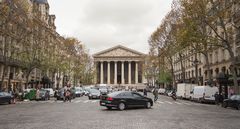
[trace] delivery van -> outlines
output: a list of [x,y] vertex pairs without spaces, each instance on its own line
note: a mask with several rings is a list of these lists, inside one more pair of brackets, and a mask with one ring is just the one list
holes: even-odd
[[214,96],[217,91],[218,93],[218,89],[217,87],[203,86],[195,86],[193,90],[193,93],[192,98],[194,101],[203,102],[213,102],[215,101],[215,97]]
[[185,99],[190,99],[191,97],[191,91],[193,91],[193,88],[198,85],[194,84],[190,84],[184,83],[180,83],[178,84],[177,85],[177,94],[176,92],[177,97]]

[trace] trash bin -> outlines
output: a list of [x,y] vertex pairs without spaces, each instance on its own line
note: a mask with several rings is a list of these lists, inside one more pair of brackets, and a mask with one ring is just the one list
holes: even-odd
[[36,90],[34,89],[29,90],[31,91],[25,91],[24,94],[24,99],[34,100],[36,97]]

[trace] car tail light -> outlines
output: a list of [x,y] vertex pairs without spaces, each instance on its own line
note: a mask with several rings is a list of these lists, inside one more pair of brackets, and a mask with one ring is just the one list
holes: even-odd
[[112,97],[108,97],[107,99],[108,101],[112,101],[114,99]]

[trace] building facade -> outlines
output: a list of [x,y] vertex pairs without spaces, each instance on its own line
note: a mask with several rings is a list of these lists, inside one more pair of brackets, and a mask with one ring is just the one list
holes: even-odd
[[[18,89],[18,90],[26,88],[27,84],[31,88],[35,88],[39,84],[40,84],[44,76],[48,77],[53,85],[51,85],[52,88],[57,87],[57,81],[62,79],[58,79],[57,72],[52,72],[49,70],[45,70],[43,73],[43,70],[37,66],[31,70],[28,76],[24,74],[27,67],[26,64],[26,59],[23,59],[21,53],[27,50],[36,51],[36,61],[41,60],[41,56],[47,57],[50,52],[55,54],[60,52],[58,47],[64,42],[64,38],[56,32],[55,19],[55,15],[49,15],[49,5],[47,0],[26,0],[25,6],[28,8],[28,12],[23,13],[17,8],[13,8],[14,14],[19,20],[14,19],[10,17],[0,21],[0,78],[4,73],[4,78],[2,84],[2,90],[9,90],[9,88],[13,90]],[[28,19],[32,20],[32,26],[35,27],[30,29],[27,24],[29,24],[28,20],[24,19],[24,17],[28,17]],[[36,44],[39,45],[39,51],[34,49],[36,48]],[[5,0],[1,0],[0,5],[4,4]],[[40,48],[47,44],[48,48]],[[16,4],[16,7],[19,6],[17,2],[12,4]],[[59,85],[62,85],[61,80]],[[24,39],[24,41],[20,39]]]
[[116,87],[121,86],[124,88],[133,88],[140,89],[144,88],[144,84],[143,83],[145,80],[143,69],[144,59],[145,55],[144,54],[134,50],[127,48],[123,46],[120,45],[97,53],[93,55],[95,65],[96,69],[96,84],[106,84],[109,86],[114,86]]
[[[174,72],[177,82],[182,82],[184,81],[188,83],[196,83],[196,79],[199,85],[206,85],[208,81],[208,77],[210,76],[212,77],[213,85],[217,85],[217,77],[221,72],[224,73],[229,76],[230,83],[228,84],[229,86],[233,85],[233,80],[231,77],[231,68],[232,64],[230,55],[227,49],[220,47],[213,46],[208,52],[208,58],[210,66],[210,75],[208,75],[206,63],[206,59],[204,55],[200,53],[194,53],[191,48],[185,48],[185,49],[181,51],[182,56],[180,59],[179,54],[180,53],[176,53],[173,57],[174,61]],[[234,1],[226,1],[226,4],[222,4],[225,5],[231,5],[229,6],[225,6],[233,13],[229,13],[230,20],[228,21],[230,22],[229,26],[225,26],[228,28],[226,29],[232,30],[232,34],[228,35],[231,39],[231,48],[233,51],[235,59],[237,63],[237,68],[236,68],[238,80],[238,85],[240,85],[240,2],[236,1],[232,0]],[[224,37],[224,33],[222,29],[220,29],[221,27],[220,26],[218,30],[217,28],[217,33]],[[212,31],[211,29],[207,28],[207,31]],[[210,33],[214,35],[214,32]],[[211,5],[210,8],[212,7]]]

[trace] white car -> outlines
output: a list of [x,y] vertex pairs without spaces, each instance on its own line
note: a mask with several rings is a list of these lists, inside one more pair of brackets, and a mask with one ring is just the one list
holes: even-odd
[[52,88],[45,88],[45,90],[49,91],[50,96],[53,97],[54,96],[54,92]]

